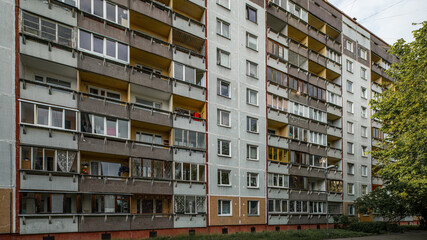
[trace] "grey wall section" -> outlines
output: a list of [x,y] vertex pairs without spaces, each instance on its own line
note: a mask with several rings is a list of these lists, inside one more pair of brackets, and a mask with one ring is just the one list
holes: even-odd
[[[15,84],[15,7],[14,0],[0,0],[0,29],[0,33],[8,33],[6,34],[0,34],[0,111],[0,167],[0,188],[15,189],[15,158],[16,160],[15,149],[16,144],[15,137]],[[8,229],[15,230],[15,226],[9,226]],[[15,202],[14,199],[10,199],[9,202]],[[14,217],[12,222],[15,222]]]

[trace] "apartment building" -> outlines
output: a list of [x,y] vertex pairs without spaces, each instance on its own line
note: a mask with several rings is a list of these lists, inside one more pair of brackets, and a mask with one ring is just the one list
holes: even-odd
[[[397,58],[386,54],[387,44],[327,2],[320,0],[211,0],[0,0],[3,33],[0,38],[2,73],[0,93],[3,125],[0,137],[2,198],[0,232],[18,234],[21,239],[63,238],[65,233],[97,239],[148,237],[179,234],[224,233],[292,228],[323,228],[334,214],[356,215],[352,201],[382,184],[371,170],[376,161],[365,153],[376,146],[383,138],[378,121],[370,120],[369,99],[378,96],[391,80],[384,72]],[[361,216],[365,221],[376,220],[374,216]]]

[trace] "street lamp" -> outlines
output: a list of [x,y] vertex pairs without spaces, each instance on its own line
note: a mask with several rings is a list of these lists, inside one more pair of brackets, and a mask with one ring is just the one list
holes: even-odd
[[329,213],[328,200],[327,178],[327,174],[328,170],[333,168],[336,169],[336,166],[334,165],[330,165],[332,166],[329,166],[324,169],[325,180],[325,184],[326,200],[326,214],[327,230],[327,235],[329,235],[329,215],[328,217]]

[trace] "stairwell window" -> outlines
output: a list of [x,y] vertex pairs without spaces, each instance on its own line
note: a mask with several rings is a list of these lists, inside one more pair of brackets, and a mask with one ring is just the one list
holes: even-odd
[[111,39],[105,38],[83,30],[79,30],[79,48],[100,56],[122,62],[127,63],[129,62],[128,46],[124,44]]
[[223,67],[230,68],[230,53],[220,49],[217,49],[217,64]]

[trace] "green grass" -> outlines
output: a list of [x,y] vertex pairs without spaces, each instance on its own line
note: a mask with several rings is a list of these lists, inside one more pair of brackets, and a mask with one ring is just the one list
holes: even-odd
[[201,240],[245,240],[249,239],[253,240],[257,239],[280,240],[284,239],[289,240],[313,240],[330,239],[337,238],[360,237],[374,235],[360,232],[356,232],[340,229],[331,229],[329,237],[325,230],[288,230],[277,232],[273,231],[269,231],[254,233],[236,233],[224,235],[200,235],[190,236],[186,235],[171,237],[159,237],[153,239],[160,240]]

